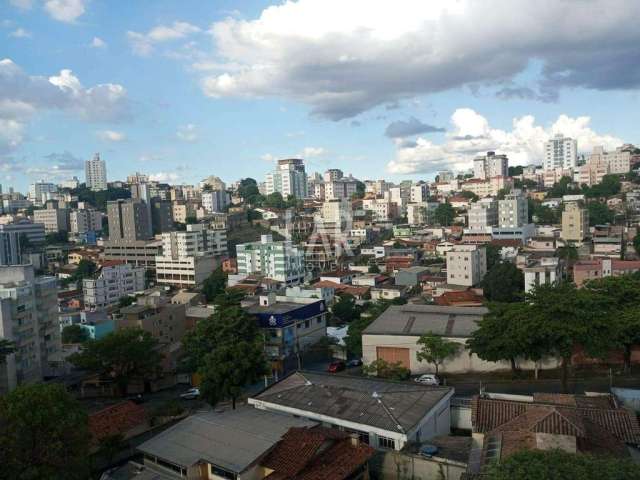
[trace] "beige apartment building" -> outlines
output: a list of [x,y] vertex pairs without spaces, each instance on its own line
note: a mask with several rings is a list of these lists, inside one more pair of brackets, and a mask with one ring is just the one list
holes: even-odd
[[570,202],[565,205],[565,209],[562,213],[562,223],[561,238],[566,241],[569,242],[581,243],[589,234],[589,220],[588,211],[577,202]]
[[479,284],[482,280],[487,272],[486,253],[486,249],[477,245],[455,245],[451,250],[446,253],[447,275],[447,285],[473,286]]

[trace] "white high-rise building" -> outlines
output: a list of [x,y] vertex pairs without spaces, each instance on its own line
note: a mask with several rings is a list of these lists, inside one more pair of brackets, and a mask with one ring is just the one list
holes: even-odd
[[429,188],[427,183],[421,183],[416,185],[412,185],[410,189],[410,203],[418,203],[427,202],[429,195]]
[[242,275],[260,274],[264,276],[290,285],[304,282],[305,276],[304,252],[292,245],[290,241],[273,241],[272,235],[262,235],[259,242],[240,244],[236,247],[237,255],[238,273]]
[[224,190],[215,190],[211,191],[204,191],[201,198],[202,200],[202,206],[207,213],[224,212],[226,207],[230,205],[231,201],[229,193]]
[[545,171],[559,169],[573,169],[576,167],[577,157],[577,141],[571,138],[561,135],[557,135],[545,143],[545,154],[543,164],[543,168]]
[[43,179],[30,185],[28,197],[36,206],[41,206],[45,204],[48,194],[58,192],[58,187],[54,183],[46,182]]
[[280,192],[285,200],[290,194],[300,199],[308,197],[308,183],[303,160],[301,159],[283,159],[278,161],[277,167],[275,171],[266,175],[266,194],[269,195],[275,192]]
[[93,191],[100,191],[107,190],[107,180],[106,165],[105,161],[101,160],[99,155],[97,152],[92,159],[85,162],[86,187]]
[[508,176],[508,157],[505,155],[496,155],[494,151],[490,151],[484,156],[479,156],[474,159],[474,178],[481,179],[489,179],[495,177],[504,177]]
[[85,278],[82,285],[84,298],[85,307],[90,310],[95,310],[104,309],[117,303],[123,297],[145,289],[145,267],[136,267],[123,261],[105,261],[93,278]]
[[204,224],[192,224],[187,226],[187,231],[166,232],[162,234],[162,254],[155,257],[157,283],[184,288],[191,288],[202,284],[207,277],[220,265],[222,256],[228,252],[226,230],[212,228]]

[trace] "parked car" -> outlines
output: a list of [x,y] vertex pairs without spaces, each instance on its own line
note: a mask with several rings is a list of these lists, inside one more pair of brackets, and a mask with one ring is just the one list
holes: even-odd
[[345,362],[341,361],[335,361],[331,363],[330,363],[328,367],[327,371],[331,373],[336,373],[342,371],[346,368]]
[[363,363],[361,359],[351,359],[353,360],[349,360],[346,365],[348,367],[355,367],[362,366]]
[[147,401],[146,400],[142,395],[143,394],[139,394],[132,396],[128,397],[128,400],[133,402],[137,404],[141,404]]
[[437,454],[439,450],[437,446],[428,444],[422,446],[419,451],[420,455],[426,458],[431,458]]
[[417,377],[414,380],[414,381],[421,384],[426,385],[433,385],[435,386],[440,385],[440,380],[436,375],[432,374],[424,374]]
[[180,398],[189,400],[198,398],[200,395],[200,391],[198,387],[193,387],[195,388],[191,388],[185,392],[180,395]]

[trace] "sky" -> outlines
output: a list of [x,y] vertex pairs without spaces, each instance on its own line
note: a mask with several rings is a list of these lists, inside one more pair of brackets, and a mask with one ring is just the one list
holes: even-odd
[[261,181],[278,158],[304,157],[309,172],[338,168],[359,178],[430,180],[439,170],[465,171],[475,156],[490,150],[509,155],[511,165],[540,163],[544,142],[556,133],[577,138],[579,151],[587,153],[597,144],[611,150],[623,143],[640,143],[640,29],[628,27],[640,22],[640,3],[636,0],[391,0],[207,1],[201,0],[0,0],[0,184],[25,191],[30,183],[41,179],[55,182],[77,176],[84,181],[83,162],[97,151],[106,162],[110,182],[140,170],[161,181],[192,184],[211,174],[230,182],[249,176]]

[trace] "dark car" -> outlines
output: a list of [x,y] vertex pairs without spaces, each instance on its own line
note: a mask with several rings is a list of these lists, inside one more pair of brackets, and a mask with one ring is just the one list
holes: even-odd
[[361,359],[352,359],[347,362],[347,367],[355,367],[362,366],[363,363]]
[[345,362],[341,361],[335,361],[331,363],[330,363],[327,369],[328,372],[332,373],[336,373],[345,370],[346,367]]

